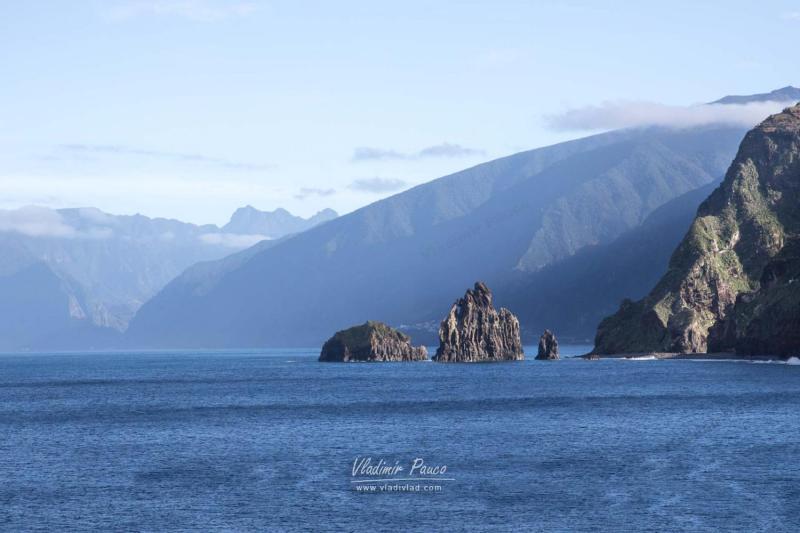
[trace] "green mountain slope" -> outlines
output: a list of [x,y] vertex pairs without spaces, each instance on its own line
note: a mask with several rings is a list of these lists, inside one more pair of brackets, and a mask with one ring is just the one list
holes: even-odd
[[784,355],[799,348],[797,328],[800,305],[797,288],[797,242],[800,232],[800,105],[770,117],[746,135],[723,182],[700,207],[689,231],[672,256],[667,273],[644,299],[637,302],[625,301],[617,313],[604,320],[598,328],[595,349],[596,353],[671,352],[695,352],[736,350],[742,353],[766,352]]

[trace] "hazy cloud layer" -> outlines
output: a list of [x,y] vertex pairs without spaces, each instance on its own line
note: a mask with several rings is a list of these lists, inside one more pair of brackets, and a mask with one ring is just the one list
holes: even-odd
[[369,147],[357,147],[354,151],[352,159],[355,161],[391,159],[407,159],[406,155],[396,151]]
[[482,150],[465,147],[458,144],[442,143],[443,144],[426,147],[415,153],[403,153],[395,150],[369,147],[359,147],[355,149],[352,159],[355,162],[374,160],[413,160],[427,158],[453,158],[480,155],[486,153]]
[[[112,229],[104,225],[94,225],[90,224],[80,228],[73,227],[58,211],[48,208],[36,206],[27,206],[18,209],[10,210],[0,210],[0,232],[7,232],[18,233],[26,236],[33,237],[78,238],[103,239],[110,237],[113,233]],[[87,222],[94,223],[98,220],[89,218]],[[80,210],[81,214],[89,210]],[[95,212],[91,212],[89,216],[94,216]]]
[[121,0],[105,7],[105,13],[113,19],[122,20],[140,17],[175,17],[207,22],[246,16],[256,11],[258,7],[255,2],[216,0]]
[[751,127],[759,123],[769,115],[780,111],[792,103],[788,102],[758,102],[739,105],[726,105],[718,104],[687,106],[674,106],[648,102],[608,102],[597,106],[591,106],[570,110],[564,113],[545,117],[546,122],[552,129],[563,131],[590,130],[604,130],[636,127],[659,126],[678,128],[685,128],[713,124],[725,124]]
[[399,179],[374,177],[376,178],[355,179],[348,187],[354,190],[372,193],[382,193],[393,192],[402,189],[408,185],[404,180]]
[[266,235],[252,234],[215,233],[208,233],[199,236],[199,239],[206,244],[224,246],[230,248],[243,249],[252,246],[261,241],[268,239]]
[[336,193],[336,190],[331,188],[327,189],[319,188],[301,188],[298,193],[295,194],[294,197],[301,200],[312,196],[322,196],[320,197],[330,196]]
[[[115,233],[111,226],[117,226],[119,221],[113,216],[94,208],[77,208],[78,218],[67,217],[57,210],[38,206],[28,206],[11,210],[0,210],[0,232],[9,232],[24,235],[29,237],[75,239],[104,239],[112,237]],[[222,232],[211,232],[198,235],[198,239],[205,244],[238,249],[245,249],[269,237],[258,234],[238,234]],[[173,232],[167,231],[153,237],[158,240],[168,242],[177,238]]]
[[0,232],[12,232],[34,237],[74,237],[76,233],[75,229],[66,223],[58,212],[47,208],[30,206],[14,210],[0,210]]
[[115,156],[130,156],[190,163],[206,164],[234,170],[251,171],[269,170],[270,165],[253,164],[230,160],[223,158],[211,157],[198,154],[173,152],[143,149],[118,145],[67,144],[61,144],[61,149],[74,154],[85,154]]

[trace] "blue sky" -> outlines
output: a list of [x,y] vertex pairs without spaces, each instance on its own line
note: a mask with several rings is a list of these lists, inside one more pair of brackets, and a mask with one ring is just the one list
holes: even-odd
[[133,0],[26,2],[5,1],[0,8],[0,189],[0,209],[32,204],[54,207],[91,205],[113,213],[141,213],[200,222],[223,223],[237,206],[248,204],[264,209],[283,207],[306,216],[328,206],[346,212],[406,188],[486,160],[590,133],[579,128],[554,128],[553,116],[605,102],[652,102],[681,106],[710,101],[727,94],[749,94],[800,83],[796,54],[800,40],[800,2],[550,2],[456,2]]

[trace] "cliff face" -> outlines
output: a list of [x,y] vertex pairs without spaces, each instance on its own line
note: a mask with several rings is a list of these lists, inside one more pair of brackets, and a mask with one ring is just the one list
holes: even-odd
[[338,332],[324,344],[319,358],[320,362],[342,362],[361,361],[368,362],[391,361],[419,361],[428,359],[426,348],[412,346],[408,336],[380,322],[369,321],[362,325],[343,330]]
[[733,310],[724,321],[712,330],[709,340],[709,351],[728,351],[733,347],[737,353],[744,355],[759,354],[771,354],[783,356],[800,355],[800,239],[794,237],[789,239],[780,252],[767,263],[760,280],[760,285],[757,291],[739,295]]
[[696,352],[736,350],[741,353],[772,353],[784,355],[799,348],[798,317],[800,305],[797,240],[800,236],[800,111],[798,105],[770,117],[746,135],[723,182],[700,207],[689,231],[671,258],[668,271],[648,296],[639,302],[624,301],[618,313],[601,321],[595,341],[595,352],[603,354],[645,352]]
[[473,362],[523,360],[524,356],[520,336],[519,322],[515,316],[505,308],[501,308],[499,312],[494,309],[492,302],[492,293],[483,282],[476,282],[473,290],[467,290],[465,296],[454,303],[445,319],[441,323],[439,331],[440,345],[434,358],[438,362]]

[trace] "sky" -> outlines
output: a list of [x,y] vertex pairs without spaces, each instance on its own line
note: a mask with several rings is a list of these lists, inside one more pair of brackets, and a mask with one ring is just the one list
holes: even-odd
[[[306,217],[328,206],[343,214],[405,189],[491,159],[612,128],[655,120],[696,121],[695,105],[731,94],[752,94],[800,83],[800,1],[722,2],[439,1],[115,0],[36,1],[8,0],[0,6],[0,210],[35,205],[55,208],[93,206],[111,213],[170,217],[197,223],[224,223],[236,208],[247,204],[266,210],[282,207]],[[765,110],[738,110],[736,120],[747,121]]]

